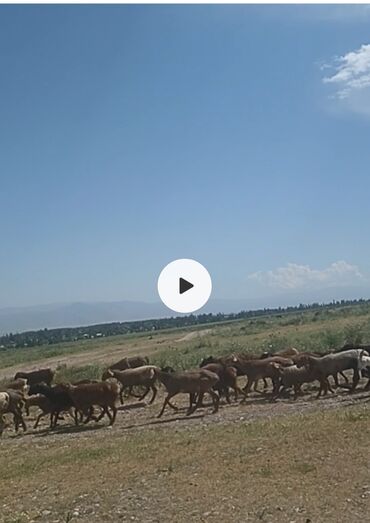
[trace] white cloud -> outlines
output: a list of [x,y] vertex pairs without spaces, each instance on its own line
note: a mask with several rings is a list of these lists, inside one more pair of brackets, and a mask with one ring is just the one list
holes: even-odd
[[323,78],[323,82],[327,84],[332,84],[336,87],[335,96],[340,99],[345,99],[359,91],[370,87],[370,44],[363,44],[359,49],[349,52],[342,56],[335,58],[331,65],[325,65],[323,69],[329,68],[334,70],[332,74]]
[[349,110],[356,113],[370,117],[370,44],[363,44],[360,48],[348,52],[342,56],[334,58],[330,64],[325,64],[321,66],[321,70],[330,73],[326,73],[322,80],[325,85],[331,88],[332,92],[329,98],[336,102],[332,108]]
[[365,280],[357,266],[349,264],[345,261],[338,261],[333,263],[328,267],[322,270],[314,269],[307,265],[300,265],[293,263],[288,263],[285,267],[281,267],[274,270],[264,271],[260,271],[250,274],[247,278],[268,286],[287,290],[298,289],[313,289],[322,287],[343,286],[353,285]]

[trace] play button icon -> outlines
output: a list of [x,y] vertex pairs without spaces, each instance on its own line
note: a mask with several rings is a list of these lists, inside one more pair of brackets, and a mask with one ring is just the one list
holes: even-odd
[[205,305],[209,298],[212,290],[212,283],[210,275],[203,265],[196,261],[191,259],[178,259],[165,266],[158,279],[158,292],[162,301],[167,307],[176,312],[183,313],[191,313],[196,311]]
[[194,285],[186,280],[180,277],[179,280],[179,293],[182,294],[194,287]]

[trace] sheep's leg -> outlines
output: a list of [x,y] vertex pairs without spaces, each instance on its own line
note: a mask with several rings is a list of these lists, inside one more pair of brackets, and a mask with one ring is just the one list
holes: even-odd
[[263,378],[264,385],[263,389],[264,388],[265,391],[268,387],[268,383],[266,378]]
[[273,379],[273,385],[272,398],[275,399],[277,398],[279,394],[280,384],[280,380],[278,379]]
[[[82,422],[85,424],[87,424],[93,417],[94,410],[93,406],[90,406],[87,411],[83,412],[86,414],[86,419]],[[94,416],[95,421],[98,421],[99,418],[97,418]]]
[[17,433],[19,429],[19,426],[21,423],[23,431],[25,431],[28,429],[27,428],[22,415],[21,409],[15,406],[14,408],[15,409],[11,411],[13,415],[14,422],[15,428],[16,433]]
[[160,418],[163,414],[167,404],[169,404],[169,401],[175,394],[168,393],[168,394],[165,399],[161,410],[158,416],[156,417]]
[[157,393],[157,389],[155,385],[153,383],[151,386],[151,389],[153,393],[151,400],[150,399],[149,404],[152,404],[154,401],[156,397]]
[[104,406],[103,409],[103,413],[106,414],[109,419],[109,425],[112,425],[113,416],[110,412],[108,406]]
[[212,390],[209,391],[209,392],[212,398],[214,409],[213,408],[213,413],[215,413],[218,411],[219,405],[219,396]]
[[364,386],[364,390],[369,390],[370,388],[370,379],[369,379],[365,387]]
[[301,391],[301,386],[298,384],[296,384],[292,387],[294,387],[294,400],[296,400],[298,396]]
[[195,393],[189,393],[189,399],[190,405],[189,409],[195,402],[196,404],[197,398],[197,394]]
[[114,423],[116,419],[117,412],[117,408],[114,403],[112,406],[111,404],[111,408],[113,412],[112,417],[110,424],[111,427]]
[[243,390],[245,394],[245,398],[248,395],[251,390],[252,385],[254,381],[253,382],[252,378],[248,377],[248,380],[246,385]]
[[50,427],[51,429],[56,427],[57,426],[57,422],[60,411],[59,410],[55,410],[51,413],[50,420]]
[[123,387],[121,387],[120,392],[120,400],[122,406],[123,404],[123,394],[124,390]]
[[19,412],[19,420],[22,426],[22,428],[24,432],[27,431],[27,427],[25,422],[23,418],[23,416],[21,410]]
[[245,398],[246,396],[244,391],[238,386],[236,386],[236,391],[235,393],[236,399],[238,398],[237,393],[238,393]]
[[341,372],[339,373],[344,379],[346,384],[348,384],[349,381],[347,377],[344,373],[345,372]]
[[15,428],[15,432],[18,433],[19,427],[19,418],[17,414],[15,413],[17,412],[12,412],[13,416],[13,421]]
[[[231,404],[230,398],[229,387],[227,386],[223,389],[224,395],[225,393],[226,400],[228,404]],[[236,394],[237,396],[237,393]]]
[[204,396],[204,392],[200,392],[198,396],[198,398],[197,402],[193,406],[189,408],[186,414],[186,416],[188,416],[194,413],[202,404],[203,396]]
[[[74,420],[75,424],[75,426],[79,426],[78,425],[81,420],[82,423],[81,415],[80,417],[80,421],[79,419],[79,414],[80,414],[77,408],[76,409],[75,407],[74,412],[72,416]],[[84,424],[86,421],[85,419],[85,421]]]
[[351,389],[350,390],[351,393],[354,392],[358,384],[360,378],[358,369],[356,368],[354,368],[353,380]]
[[323,389],[325,386],[322,379],[321,378],[320,383],[319,390],[317,396],[316,395],[317,400],[321,395],[321,391],[322,393]]
[[261,392],[258,390],[258,386],[259,380],[257,379],[254,383],[254,384],[253,388],[254,392]]
[[44,412],[41,412],[38,416],[35,423],[33,428],[35,429],[37,428],[39,423],[41,419],[45,414]]
[[138,401],[142,401],[146,396],[150,390],[150,386],[148,386],[145,391],[144,394],[143,394],[140,396],[134,396],[136,397],[140,400]]
[[177,412],[178,411],[178,407],[177,407],[174,405],[169,401],[168,400],[168,404],[173,410]]
[[[109,411],[108,411],[106,406],[101,406],[102,408],[102,410],[98,417],[94,420],[97,422],[98,422],[103,418],[106,413],[108,414],[109,419],[111,419]],[[93,407],[92,408],[93,410]]]
[[330,392],[333,394],[335,393],[330,384],[329,380],[327,378],[326,382],[327,388],[329,391]]

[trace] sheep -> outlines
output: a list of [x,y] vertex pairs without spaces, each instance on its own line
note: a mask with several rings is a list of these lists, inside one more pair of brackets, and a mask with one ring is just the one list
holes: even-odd
[[22,392],[10,389],[3,393],[8,395],[9,401],[7,409],[2,414],[9,413],[13,414],[14,422],[15,426],[15,430],[17,433],[20,425],[22,425],[23,432],[27,430],[27,427],[24,421],[22,413],[22,409],[24,402],[24,396]]
[[[294,362],[296,364],[303,358],[301,357],[308,356],[318,357],[320,358],[329,354],[334,354],[331,352],[324,353],[316,352],[302,352],[295,356],[290,357]],[[339,375],[344,379],[346,386],[348,383],[348,379],[346,375],[342,372],[341,371],[332,375],[333,379],[334,379],[335,387],[339,387],[340,386],[338,378],[338,374]]]
[[295,348],[290,348],[272,353],[267,351],[263,352],[260,358],[265,359],[269,357],[284,357],[291,358],[298,355],[299,351]]
[[29,387],[27,384],[27,380],[23,378],[17,378],[17,379],[7,382],[0,387],[0,391],[5,391],[5,393],[8,389],[17,390],[24,394],[27,394]]
[[[242,374],[247,376],[248,381],[243,390],[246,396],[250,391],[253,385],[257,383],[259,379],[271,378],[275,388],[278,379],[277,372],[277,365],[286,366],[293,365],[293,361],[288,358],[278,357],[273,357],[256,360],[245,360],[236,356],[234,358],[234,366],[239,369]],[[257,392],[256,385],[253,389]]]
[[[186,415],[191,415],[201,405],[204,394],[207,392],[211,395],[214,408],[213,413],[218,412],[219,398],[216,392],[212,389],[219,381],[218,375],[208,370],[203,369],[195,370],[171,373],[167,373],[160,370],[157,373],[158,378],[164,385],[167,391],[167,395],[165,399],[161,410],[158,416],[159,419],[162,416],[167,405],[170,405],[174,410],[178,410],[170,402],[171,398],[180,393],[188,393],[190,396],[190,405]],[[192,399],[194,394],[198,395],[197,401],[193,406]]]
[[27,416],[29,416],[29,409],[33,406],[37,406],[41,411],[37,418],[33,428],[36,429],[42,417],[48,414],[52,414],[54,408],[54,404],[47,397],[42,394],[37,394],[27,397],[25,400],[25,408]]
[[35,371],[25,372],[17,372],[13,380],[17,380],[18,378],[22,378],[26,379],[29,386],[38,384],[43,382],[48,385],[51,385],[55,374],[55,372],[49,368],[40,369]]
[[217,374],[219,378],[219,382],[215,385],[214,390],[218,391],[221,397],[222,392],[226,396],[226,400],[230,405],[229,387],[233,389],[235,396],[235,400],[239,399],[238,398],[238,393],[244,396],[245,394],[240,388],[237,383],[237,370],[235,367],[222,365],[221,363],[209,363],[200,367],[207,370],[208,370]]
[[7,392],[0,392],[0,412],[4,412],[8,409],[10,400],[9,395]]
[[333,351],[333,353],[337,353],[346,351],[356,349],[364,350],[367,354],[368,355],[370,355],[370,345],[358,344],[347,343],[342,347]]
[[360,367],[361,369],[360,359],[362,351],[358,349],[356,350],[350,350],[338,353],[327,354],[327,355],[321,357],[316,357],[304,355],[301,358],[297,363],[298,367],[306,366],[317,376],[320,382],[320,388],[317,397],[321,396],[321,391],[325,397],[329,389],[332,393],[327,377],[336,375],[339,372],[350,369],[354,370],[352,385],[350,390],[353,392],[358,384],[360,378],[359,373]]
[[137,356],[133,357],[126,357],[111,365],[110,365],[109,369],[112,370],[124,370],[132,368],[135,368],[148,365],[149,363],[149,358],[147,357],[140,356]]
[[40,383],[30,387],[29,394],[32,395],[37,394],[41,394],[48,398],[51,404],[50,419],[50,428],[55,428],[57,425],[57,423],[60,413],[65,411],[69,412],[74,406],[74,404],[70,397],[70,396],[61,384],[59,385],[50,386],[44,383]]
[[123,403],[123,393],[125,389],[134,387],[135,386],[144,386],[146,389],[144,393],[139,397],[139,401],[143,400],[150,390],[152,390],[152,397],[148,404],[150,404],[154,402],[157,393],[157,389],[155,385],[157,372],[161,370],[157,367],[152,365],[147,365],[121,371],[113,369],[109,369],[103,373],[102,380],[104,381],[110,378],[115,378],[121,385],[120,395],[121,403]]
[[3,416],[3,414],[7,412],[9,407],[10,401],[9,394],[6,392],[0,392],[0,436],[1,438],[4,428],[5,424]]
[[[212,363],[218,363],[224,366],[234,366],[237,371],[237,376],[242,376],[243,372],[237,367],[233,363],[235,360],[235,358],[246,361],[254,360],[258,360],[263,357],[255,354],[247,353],[232,353],[232,354],[225,356],[217,358],[212,356],[207,357],[202,360],[199,366],[202,368],[206,365]],[[263,379],[264,383],[264,388],[265,390],[268,386],[266,379]],[[254,385],[254,390],[257,391],[258,381],[256,381]]]
[[[320,380],[320,376],[314,373],[312,369],[306,366],[300,367],[296,365],[285,367],[279,367],[278,372],[280,379],[275,388],[273,395],[275,400],[286,390],[293,387],[294,391],[294,401],[297,397],[300,392],[301,392],[301,388],[304,383],[310,383],[314,381]],[[330,386],[328,383],[328,389]]]
[[[109,425],[112,426],[115,422],[117,410],[116,403],[118,399],[120,391],[120,387],[118,383],[103,381],[98,383],[85,384],[76,386],[69,384],[60,385],[69,396],[72,403],[76,407],[75,420],[76,425],[78,424],[77,411],[88,412],[86,423],[92,418],[94,405],[102,408],[102,412],[96,420],[99,421],[106,413],[110,421]],[[110,407],[112,411],[112,415],[109,411]]]

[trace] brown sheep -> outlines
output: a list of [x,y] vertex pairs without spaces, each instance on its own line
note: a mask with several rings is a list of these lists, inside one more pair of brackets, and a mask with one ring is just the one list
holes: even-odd
[[[214,407],[214,413],[218,410],[219,399],[218,394],[214,392],[213,388],[219,381],[219,377],[213,372],[203,369],[195,370],[181,372],[169,373],[158,371],[158,378],[164,385],[167,391],[167,395],[164,401],[163,406],[158,416],[158,418],[162,416],[167,405],[170,405],[174,410],[178,410],[170,402],[171,398],[180,393],[188,393],[190,396],[190,405],[186,415],[190,415],[202,404],[203,396],[207,392],[211,395]],[[198,397],[197,401],[194,406],[191,399],[195,393]]]

